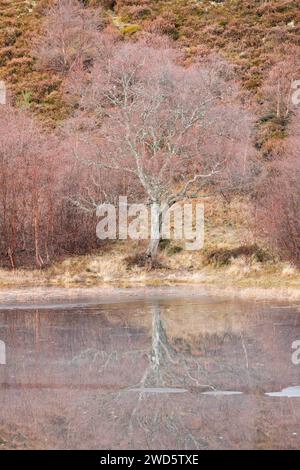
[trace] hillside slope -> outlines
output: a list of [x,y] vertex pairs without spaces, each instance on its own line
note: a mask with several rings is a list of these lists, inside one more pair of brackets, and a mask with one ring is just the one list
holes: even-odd
[[[114,28],[118,29],[126,36],[137,34],[141,31],[148,31],[166,34],[175,39],[189,57],[197,52],[204,53],[208,50],[217,50],[227,57],[237,68],[246,90],[256,92],[262,83],[265,71],[284,50],[283,46],[287,44],[299,44],[300,34],[300,2],[292,0],[263,1],[231,0],[218,1],[180,0],[119,0],[115,1],[101,0],[88,0],[84,2],[93,5],[103,4],[107,17]],[[61,77],[51,72],[37,70],[31,52],[34,37],[40,33],[44,12],[56,0],[0,0],[0,78],[5,80],[15,99],[19,104],[30,107],[48,121],[62,119],[66,113],[66,106],[63,102],[60,91]]]
[[222,1],[194,0],[144,0],[140,2],[135,2],[131,0],[121,0],[116,3],[116,11],[125,20],[138,22],[146,30],[162,32],[169,34],[183,46],[187,53],[192,53],[196,50],[208,48],[220,51],[239,68],[245,87],[251,90],[256,89],[261,83],[264,71],[272,62],[284,44],[299,44],[300,34],[300,1],[286,0],[265,1],[259,0],[226,0]]
[[65,113],[65,107],[61,98],[59,90],[61,83],[61,78],[51,73],[44,71],[36,70],[34,60],[31,54],[32,44],[33,39],[40,31],[45,6],[48,2],[29,0],[14,1],[8,0],[0,0],[0,79],[5,81],[12,100],[20,106],[29,107],[48,122],[64,117]]

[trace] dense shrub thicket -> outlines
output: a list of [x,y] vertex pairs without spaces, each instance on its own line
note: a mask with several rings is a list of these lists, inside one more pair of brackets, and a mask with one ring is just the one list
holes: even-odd
[[[254,209],[255,229],[284,257],[300,265],[299,230],[299,190],[298,109],[291,99],[294,81],[300,79],[299,28],[299,9],[294,1],[230,1],[210,2],[150,0],[43,0],[33,3],[0,1],[1,14],[0,37],[0,78],[7,82],[10,103],[0,108],[0,233],[0,264],[13,267],[24,265],[45,266],[60,254],[86,252],[99,245],[95,235],[95,207],[99,202],[116,200],[120,192],[136,199],[160,202],[174,199],[174,193],[184,195],[185,185],[197,192],[208,188],[214,191],[247,192]],[[196,105],[195,96],[204,101],[202,107]],[[253,118],[257,124],[253,133]]]

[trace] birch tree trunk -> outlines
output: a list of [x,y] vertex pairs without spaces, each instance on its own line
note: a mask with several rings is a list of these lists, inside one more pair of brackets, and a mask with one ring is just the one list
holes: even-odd
[[150,228],[151,230],[150,235],[150,239],[148,247],[146,254],[147,258],[149,258],[151,265],[155,259],[157,255],[158,250],[160,241],[162,236],[161,229],[162,231],[162,226],[163,218],[167,211],[170,206],[166,203],[159,204],[157,203],[152,203],[150,207],[151,207],[151,219]]

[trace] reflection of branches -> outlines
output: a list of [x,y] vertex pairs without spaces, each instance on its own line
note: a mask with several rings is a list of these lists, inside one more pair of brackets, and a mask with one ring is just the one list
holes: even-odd
[[[190,356],[187,356],[182,353],[176,352],[169,342],[167,335],[164,328],[161,316],[160,306],[156,304],[152,306],[152,348],[148,358],[149,364],[141,380],[135,387],[140,388],[142,394],[147,386],[164,387],[167,383],[171,386],[179,385],[182,386],[187,386],[191,381],[199,387],[214,389],[212,385],[200,384],[200,377],[206,374],[197,360]],[[194,377],[195,371],[198,377]]]
[[[131,342],[131,335],[128,329],[128,336],[129,346],[119,349],[110,339],[110,343],[113,347],[109,350],[87,349],[77,356],[73,357],[72,363],[91,365],[99,373],[114,379],[119,372],[119,380],[123,381],[122,372],[126,373],[124,382],[128,383],[127,371],[131,369],[133,375],[138,378],[136,384],[122,389],[117,385],[117,389],[106,392],[97,392],[97,408],[104,423],[109,423],[108,433],[112,433],[126,448],[135,448],[138,442],[146,448],[168,447],[177,446],[174,436],[180,436],[179,447],[186,449],[198,448],[206,448],[206,442],[190,428],[189,423],[193,416],[188,413],[181,413],[181,405],[187,401],[194,402],[193,395],[183,393],[187,388],[202,391],[209,389],[213,389],[213,385],[203,385],[206,374],[200,358],[193,356],[189,353],[177,350],[167,333],[159,304],[153,302],[150,308],[151,318],[151,346],[145,351],[143,347],[135,349]],[[171,400],[169,393],[182,392],[181,396],[176,393]]]
[[94,349],[88,348],[72,358],[72,363],[81,365],[84,364],[89,365],[90,368],[93,367],[97,360],[97,367],[99,364],[99,372],[104,371],[108,366],[111,361],[117,359],[117,352],[115,351],[109,352],[101,350]]
[[121,358],[139,355],[144,352],[143,350],[127,351],[120,353],[116,350],[110,351],[100,350],[92,348],[88,348],[81,352],[77,355],[72,358],[72,364],[89,366],[89,368],[94,370],[94,366],[96,363],[98,367],[98,372],[104,372],[108,367],[110,365],[115,363]]
[[[190,382],[203,389],[214,389],[213,385],[204,385],[199,382],[200,376],[203,371],[198,361],[191,357],[186,357],[184,354],[176,352],[170,344],[162,322],[161,315],[160,306],[156,304],[152,306],[152,346],[150,354],[148,356],[148,365],[140,381],[133,390],[138,393],[138,398],[130,417],[129,422],[129,428],[132,431],[135,420],[142,402],[145,398],[150,386],[157,387],[156,392],[163,393],[165,388],[168,392],[170,389],[166,388],[166,383],[170,386],[178,385],[185,386]],[[197,449],[199,444],[190,432],[185,432],[185,436],[190,436],[190,439]],[[196,368],[199,378],[193,377],[192,372]],[[167,425],[176,426],[172,419],[172,422],[167,421]],[[136,420],[140,423],[140,419]]]

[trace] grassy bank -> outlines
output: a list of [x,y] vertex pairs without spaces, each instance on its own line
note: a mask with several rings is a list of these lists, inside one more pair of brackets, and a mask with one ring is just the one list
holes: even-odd
[[158,268],[151,270],[138,266],[128,267],[127,261],[123,251],[119,248],[107,254],[81,256],[68,258],[61,262],[55,264],[47,270],[28,270],[22,269],[14,271],[0,270],[0,287],[49,285],[65,287],[74,286],[84,286],[113,285],[117,286],[166,285],[177,283],[190,283],[213,284],[228,286],[247,287],[279,288],[300,288],[300,271],[288,263],[278,262],[261,263],[245,256],[230,260],[225,266],[202,265],[201,260],[194,259],[195,255],[183,253],[177,254],[170,259],[163,254],[158,257],[161,264]]
[[244,298],[261,299],[272,299],[296,301],[300,301],[300,272],[286,263],[266,264],[252,263],[243,258],[238,262],[234,262],[227,266],[217,268],[211,266],[188,268],[184,265],[180,266],[180,256],[176,255],[177,268],[165,267],[149,271],[142,268],[128,268],[122,254],[114,252],[110,255],[74,257],[57,264],[47,271],[33,271],[21,270],[14,272],[0,271],[0,287],[12,289],[23,287],[29,287],[45,286],[71,288],[93,288],[124,287],[131,288],[145,286],[195,285],[195,289],[201,286],[214,288],[216,294],[220,293]]
[[150,270],[139,264],[139,254],[145,250],[145,242],[116,242],[92,254],[66,258],[53,264],[50,268],[42,270],[0,270],[0,288],[11,288],[37,286],[74,287],[103,287],[107,286],[120,287],[159,286],[182,284],[193,284],[225,289],[229,293],[250,297],[278,298],[283,299],[300,299],[300,271],[290,264],[279,260],[264,249],[263,245],[253,237],[253,232],[247,224],[247,206],[241,199],[228,203],[222,199],[205,202],[205,247],[199,251],[186,251],[183,245],[174,240],[163,244],[158,257],[158,266],[154,269]]

